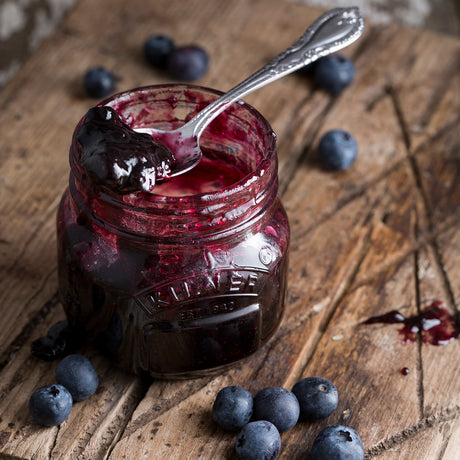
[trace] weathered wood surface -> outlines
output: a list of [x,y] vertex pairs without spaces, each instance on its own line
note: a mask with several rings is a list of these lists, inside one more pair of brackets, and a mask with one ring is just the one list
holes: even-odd
[[[225,385],[238,384],[254,392],[272,384],[289,388],[302,376],[319,375],[335,381],[341,398],[337,412],[318,424],[301,423],[283,435],[282,459],[304,459],[316,434],[327,424],[342,423],[357,428],[365,444],[367,458],[391,459],[458,460],[460,395],[459,340],[437,347],[416,343],[402,345],[395,326],[359,325],[364,319],[396,308],[411,315],[436,298],[458,315],[460,300],[460,40],[400,27],[373,28],[369,23],[363,38],[346,51],[356,64],[358,78],[338,99],[317,90],[303,75],[293,75],[256,92],[246,99],[264,114],[277,132],[280,163],[280,192],[291,222],[292,242],[286,315],[278,332],[264,348],[242,364],[217,377],[178,382],[163,381],[145,382],[117,370],[105,359],[88,350],[100,376],[101,387],[90,400],[76,404],[68,420],[59,427],[43,428],[34,423],[27,411],[28,398],[37,387],[54,382],[54,364],[41,362],[30,355],[30,343],[64,315],[56,297],[55,210],[68,178],[68,149],[74,125],[92,103],[79,89],[82,74],[91,65],[104,65],[117,72],[119,90],[167,81],[167,77],[150,70],[141,57],[142,42],[149,34],[160,32],[173,36],[181,44],[195,42],[205,45],[211,56],[210,72],[197,83],[226,90],[296,39],[320,12],[298,4],[273,0],[155,1],[82,0],[57,33],[37,50],[14,80],[0,94],[0,219],[0,312],[0,457],[26,459],[233,458],[234,436],[214,427],[209,413],[216,392]],[[330,128],[345,128],[355,135],[360,148],[358,160],[348,172],[334,173],[322,171],[313,155],[320,135]],[[408,376],[399,374],[402,366],[411,369]]]

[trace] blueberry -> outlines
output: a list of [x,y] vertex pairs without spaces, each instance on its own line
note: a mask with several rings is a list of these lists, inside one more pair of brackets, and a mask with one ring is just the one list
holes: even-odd
[[364,449],[363,444],[358,434],[354,429],[340,425],[335,425],[326,428],[321,431],[316,438],[313,444],[311,455],[311,460],[364,460]]
[[170,54],[174,49],[175,45],[171,38],[163,35],[154,35],[149,37],[146,41],[144,45],[144,54],[147,61],[153,66],[159,68],[166,68],[168,58]]
[[278,455],[281,448],[281,441],[279,432],[275,426],[268,421],[261,420],[251,422],[244,426],[237,436],[235,447],[238,458],[242,460],[274,460]]
[[60,321],[52,326],[45,337],[41,337],[33,341],[31,345],[31,353],[36,357],[46,361],[52,361],[62,357],[76,350],[81,344],[82,340],[70,327],[67,321]]
[[201,47],[194,45],[188,45],[190,46],[177,47],[169,54],[167,65],[167,69],[171,77],[175,79],[190,81],[198,79],[205,74],[208,68],[209,58],[207,52]]
[[314,73],[314,77],[317,84],[326,91],[333,95],[338,95],[347,87],[351,84],[355,76],[355,69],[351,60],[344,56],[340,55],[331,55],[329,56],[319,58],[315,66]]
[[317,420],[322,419],[328,416],[337,408],[338,402],[338,395],[336,387],[333,383],[326,379],[318,377],[309,377],[301,380],[294,385],[292,391],[297,398],[300,406],[300,417],[305,420]]
[[299,404],[295,395],[288,390],[280,387],[268,387],[258,392],[254,399],[253,416],[254,420],[266,420],[274,424],[279,431],[282,432],[289,430],[297,423],[300,411]]
[[56,384],[58,385],[50,385],[39,388],[33,393],[29,401],[29,411],[36,422],[45,426],[55,426],[59,425],[66,420],[71,410],[73,401],[70,393],[64,386]]
[[331,130],[324,134],[321,139],[318,146],[318,156],[324,166],[329,169],[336,170],[344,170],[351,166],[355,160],[358,152],[357,142],[351,134],[343,130]]
[[227,386],[219,391],[216,397],[212,410],[212,416],[214,421],[225,430],[234,431],[238,431],[245,425],[248,423],[252,415],[253,405],[253,398],[249,391],[239,386]]
[[81,401],[88,398],[95,393],[98,386],[98,377],[96,372],[90,361],[84,356],[74,354],[66,357],[56,366],[56,381],[67,388],[71,394],[74,401]]
[[88,70],[84,76],[83,82],[83,86],[86,92],[90,97],[97,98],[102,98],[108,95],[115,90],[115,78],[112,73],[108,70],[102,67],[93,67]]

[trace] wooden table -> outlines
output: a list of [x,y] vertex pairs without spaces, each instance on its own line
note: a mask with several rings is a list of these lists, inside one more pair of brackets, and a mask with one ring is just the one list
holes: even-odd
[[[364,37],[346,51],[357,67],[356,82],[339,97],[333,98],[317,89],[306,76],[292,75],[255,93],[246,99],[267,117],[277,134],[280,165],[280,193],[290,219],[292,239],[286,313],[278,332],[262,350],[231,370],[217,377],[183,381],[145,381],[122,372],[91,350],[82,350],[94,363],[100,378],[100,388],[89,400],[75,404],[68,420],[59,427],[45,428],[35,424],[28,412],[28,398],[37,387],[54,382],[55,363],[45,363],[30,355],[30,344],[64,316],[57,297],[55,211],[68,179],[68,149],[75,124],[95,101],[85,98],[80,86],[83,73],[91,65],[103,65],[116,72],[119,90],[166,81],[168,77],[149,68],[142,58],[142,43],[152,32],[172,35],[178,44],[199,43],[206,47],[211,57],[210,72],[197,83],[226,90],[294,41],[320,13],[303,5],[273,0],[159,1],[82,0],[55,34],[40,47],[0,95],[0,217],[1,310],[0,347],[0,457],[26,459],[232,459],[236,435],[224,433],[211,422],[210,409],[217,391],[231,383],[247,387],[253,394],[267,386],[291,387],[301,377],[318,375],[332,380],[339,389],[339,408],[327,419],[316,424],[300,423],[282,436],[282,459],[304,459],[316,435],[324,426],[339,423],[356,428],[365,444],[367,458],[459,460],[460,416],[459,340],[439,347],[421,342],[402,344],[397,325],[361,325],[367,318],[396,309],[407,316],[414,315],[435,300],[441,300],[446,309],[457,316],[460,303],[460,134],[460,40],[396,26],[377,28],[368,24]],[[356,137],[360,151],[356,163],[346,172],[335,173],[322,170],[314,156],[319,137],[332,127],[348,130]],[[399,372],[407,366],[408,376]]]

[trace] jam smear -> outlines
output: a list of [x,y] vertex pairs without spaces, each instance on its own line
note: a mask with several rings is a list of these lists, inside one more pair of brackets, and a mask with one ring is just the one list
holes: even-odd
[[157,185],[153,193],[165,196],[182,196],[216,192],[243,179],[244,175],[241,171],[234,166],[222,160],[213,159],[210,151],[203,147],[203,156],[200,162],[191,170],[175,177],[170,181],[165,181]]
[[394,310],[379,316],[372,317],[363,322],[363,324],[401,324],[404,326],[397,331],[404,337],[403,342],[416,342],[419,334],[421,335],[422,342],[426,344],[437,345],[444,345],[459,337],[460,333],[460,326],[459,321],[444,308],[442,306],[442,301],[436,300],[418,314],[407,318],[402,315],[399,311]]
[[166,179],[171,173],[171,167],[175,161],[173,153],[165,146],[156,142],[150,135],[136,132],[123,122],[115,110],[111,106],[92,107],[87,113],[84,119],[77,138],[82,148],[81,161],[84,172],[94,182],[105,186],[118,193],[123,194],[140,191],[151,192],[157,181]]

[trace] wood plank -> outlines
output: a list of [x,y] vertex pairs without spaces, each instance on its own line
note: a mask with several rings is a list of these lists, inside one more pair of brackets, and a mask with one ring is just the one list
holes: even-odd
[[[198,83],[226,90],[296,39],[320,11],[293,3],[273,0],[207,2],[203,0],[143,2],[136,0],[130,3],[82,0],[53,38],[45,42],[0,96],[0,136],[5,147],[0,152],[1,217],[0,240],[0,304],[6,325],[0,333],[0,455],[21,458],[233,458],[235,435],[224,433],[212,423],[209,412],[217,390],[228,384],[245,385],[253,394],[267,385],[290,386],[303,375],[319,374],[335,381],[341,395],[338,411],[319,424],[300,424],[283,436],[282,459],[304,458],[318,430],[334,421],[354,426],[361,434],[369,457],[455,460],[459,413],[459,370],[449,365],[460,357],[458,340],[442,348],[410,343],[402,347],[395,326],[359,325],[365,318],[396,308],[407,314],[414,314],[431,299],[441,298],[452,313],[458,309],[460,294],[458,176],[458,137],[456,133],[460,103],[457,74],[452,72],[460,54],[459,40],[397,26],[367,28],[364,38],[345,52],[356,63],[357,79],[339,98],[331,98],[299,73],[267,87],[246,98],[268,118],[277,133],[280,164],[280,187],[291,224],[292,242],[286,315],[276,336],[252,357],[219,376],[187,381],[144,381],[121,372],[91,350],[83,350],[94,362],[102,383],[96,395],[75,407],[68,420],[58,428],[43,429],[32,421],[26,405],[34,388],[53,381],[55,364],[43,363],[29,355],[30,343],[64,315],[56,299],[54,212],[68,178],[67,152],[74,125],[92,103],[79,89],[79,79],[88,66],[98,64],[117,70],[119,90],[168,80],[166,75],[152,71],[142,59],[141,48],[145,37],[156,32],[174,36],[178,43],[206,43],[211,56],[210,72]],[[347,172],[333,173],[322,170],[314,154],[319,138],[326,130],[338,127],[350,130],[358,140],[360,151],[357,162]],[[398,371],[407,366],[411,371],[405,377]]]

